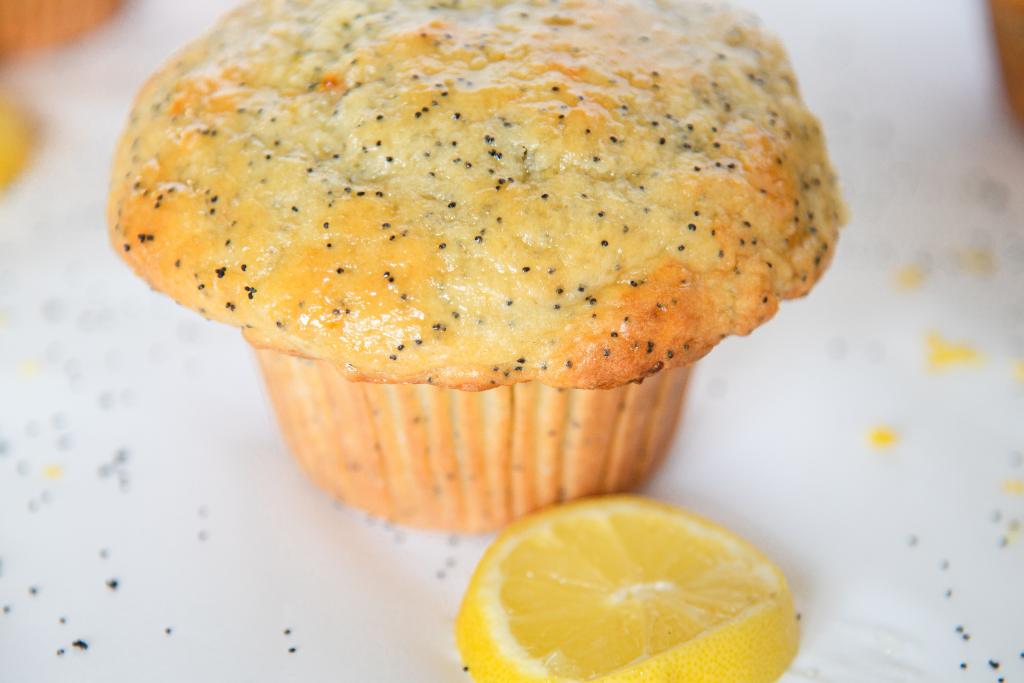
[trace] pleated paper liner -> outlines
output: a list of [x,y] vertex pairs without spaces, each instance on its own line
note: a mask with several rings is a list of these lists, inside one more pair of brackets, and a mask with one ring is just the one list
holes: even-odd
[[354,383],[347,380],[329,363],[300,359],[274,351],[258,350],[258,356],[275,411],[291,451],[307,473],[320,486],[349,505],[395,522],[418,527],[473,532],[495,529],[537,508],[589,495],[625,491],[642,483],[662,462],[678,423],[689,370],[684,368],[658,373],[642,382],[608,390],[555,389],[534,382],[469,393],[426,385]]

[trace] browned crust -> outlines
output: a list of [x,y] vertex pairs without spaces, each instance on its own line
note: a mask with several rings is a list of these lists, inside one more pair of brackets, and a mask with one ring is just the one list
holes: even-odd
[[[423,383],[469,391],[484,390],[525,381],[540,381],[551,387],[587,389],[608,389],[644,379],[665,370],[690,366],[705,355],[720,341],[731,334],[747,334],[774,315],[778,308],[778,301],[757,277],[749,278],[747,290],[739,300],[752,303],[739,309],[725,306],[718,288],[702,286],[698,279],[675,267],[666,267],[651,278],[646,288],[612,306],[604,308],[599,315],[566,332],[570,341],[554,356],[561,361],[546,368],[511,374],[498,380],[484,368],[474,371],[459,366],[434,368],[422,375],[384,377],[374,374],[363,374],[343,366],[336,369],[350,381],[378,383]],[[252,346],[306,357],[301,352],[283,349],[261,338],[253,329],[242,332]]]

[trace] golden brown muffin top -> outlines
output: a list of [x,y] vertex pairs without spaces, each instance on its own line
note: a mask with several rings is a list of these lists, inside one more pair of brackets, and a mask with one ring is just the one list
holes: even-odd
[[109,213],[112,241],[132,267],[155,287],[213,319],[240,326],[251,343],[336,363],[351,380],[423,382],[472,390],[533,379],[556,387],[613,387],[699,358],[727,335],[748,333],[774,314],[779,300],[806,294],[830,261],[844,211],[818,122],[803,106],[784,50],[754,19],[714,4],[681,0],[262,0],[242,5],[155,75],[140,93],[116,156]]

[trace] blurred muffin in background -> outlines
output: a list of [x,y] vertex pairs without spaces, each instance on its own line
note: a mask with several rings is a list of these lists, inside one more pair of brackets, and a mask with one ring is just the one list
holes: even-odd
[[1020,119],[1024,121],[1024,0],[990,0],[992,19],[1005,85],[1011,107]]
[[0,56],[31,49],[59,44],[72,39],[99,24],[117,9],[122,0],[0,0]]

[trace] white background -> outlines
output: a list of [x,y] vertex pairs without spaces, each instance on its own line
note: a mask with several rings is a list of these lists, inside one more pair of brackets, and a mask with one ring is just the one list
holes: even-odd
[[[869,683],[1024,680],[1024,539],[1012,529],[1024,516],[1024,497],[1002,490],[1024,476],[1024,381],[1015,378],[1013,362],[1024,357],[1024,136],[1000,106],[983,4],[969,0],[746,0],[788,44],[808,102],[822,116],[853,213],[832,270],[808,300],[785,305],[776,320],[747,339],[730,339],[699,365],[674,455],[647,493],[692,508],[745,535],[775,558],[790,577],[803,618],[803,649],[786,682]],[[253,360],[235,330],[208,323],[150,291],[124,268],[106,244],[103,212],[110,152],[136,88],[170,51],[208,26],[228,3],[197,0],[134,2],[116,21],[73,47],[0,65],[0,90],[33,110],[41,144],[27,173],[0,198],[0,608],[0,682],[465,681],[450,634],[461,591],[487,540],[391,529],[336,505],[309,485],[285,453],[259,384]],[[983,352],[983,364],[928,372],[926,336],[933,331]],[[889,450],[871,449],[865,435],[877,425],[890,425],[900,438]],[[915,264],[926,274],[921,287],[904,292],[893,284],[897,270]],[[964,266],[964,250],[979,250],[974,266]],[[69,646],[78,637],[90,644],[86,653]]]

